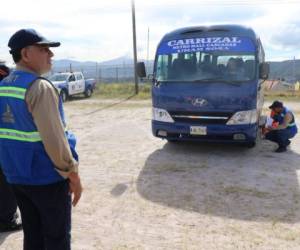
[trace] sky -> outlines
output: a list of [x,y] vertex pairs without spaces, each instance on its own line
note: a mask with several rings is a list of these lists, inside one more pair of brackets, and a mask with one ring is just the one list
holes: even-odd
[[[8,64],[12,63],[11,57],[8,51],[7,43],[11,35],[18,30],[24,28],[34,28],[48,39],[61,42],[61,47],[53,49],[55,60],[64,59],[83,61],[94,61],[101,62],[124,56],[133,57],[132,12],[132,0],[87,0],[83,1],[65,0],[53,0],[49,1],[39,0],[9,0],[1,3],[0,28],[0,60],[5,60]],[[252,27],[261,39],[265,50],[266,60],[275,61],[290,60],[294,58],[300,59],[300,0],[294,0],[166,0],[135,0],[135,11],[138,60],[153,59],[157,45],[164,34],[181,27],[218,24],[239,24]]]

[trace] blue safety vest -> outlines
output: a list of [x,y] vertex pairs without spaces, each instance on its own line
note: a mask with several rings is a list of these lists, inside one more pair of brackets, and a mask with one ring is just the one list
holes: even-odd
[[[36,185],[44,185],[64,180],[55,169],[56,167],[51,160],[46,152],[40,136],[31,114],[28,110],[25,99],[26,93],[31,84],[41,77],[27,72],[16,70],[18,71],[14,71],[0,82],[0,163],[8,182],[13,184]],[[72,133],[66,131],[66,137],[68,141],[74,158],[78,161],[78,156],[75,150],[76,140]],[[62,102],[60,99],[59,108],[61,119],[65,126],[65,121]]]
[[274,117],[274,120],[280,123],[278,124],[280,125],[284,123],[284,118],[287,113],[290,113],[291,114],[293,118],[291,122],[288,125],[286,129],[292,130],[290,131],[295,134],[297,133],[297,128],[295,120],[295,116],[294,115],[290,110],[285,107],[284,107],[282,112],[280,114],[276,114]]

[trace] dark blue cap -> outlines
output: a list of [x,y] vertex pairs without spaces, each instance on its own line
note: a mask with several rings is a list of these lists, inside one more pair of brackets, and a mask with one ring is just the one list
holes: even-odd
[[21,29],[12,35],[10,39],[9,38],[8,46],[11,50],[10,49],[10,53],[12,53],[16,51],[19,51],[25,47],[37,44],[42,45],[46,45],[50,47],[56,47],[60,46],[60,42],[56,42],[50,41],[48,40],[33,29]]
[[278,102],[277,100],[273,102],[271,106],[269,106],[270,109],[277,108],[283,108],[283,103],[279,101]]

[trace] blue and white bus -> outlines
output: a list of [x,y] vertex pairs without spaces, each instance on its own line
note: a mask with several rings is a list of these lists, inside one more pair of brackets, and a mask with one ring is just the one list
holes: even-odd
[[[258,132],[259,121],[263,104],[263,93],[262,82],[268,77],[269,66],[265,61],[264,51],[260,40],[252,29],[237,25],[217,25],[206,27],[191,27],[178,29],[165,35],[160,42],[157,48],[154,65],[152,92],[153,109],[152,128],[153,135],[171,141],[187,140],[200,141],[218,141],[243,143],[251,147],[255,145]],[[137,69],[138,74],[141,78],[146,76],[143,62],[139,63]]]

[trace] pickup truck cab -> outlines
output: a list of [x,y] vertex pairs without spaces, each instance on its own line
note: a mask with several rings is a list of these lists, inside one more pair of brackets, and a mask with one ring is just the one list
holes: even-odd
[[64,102],[71,96],[77,95],[80,94],[84,94],[87,98],[91,96],[94,90],[95,86],[95,80],[93,79],[84,79],[83,73],[79,72],[67,72],[65,73],[56,73],[49,78],[49,79],[58,90],[62,99]]

